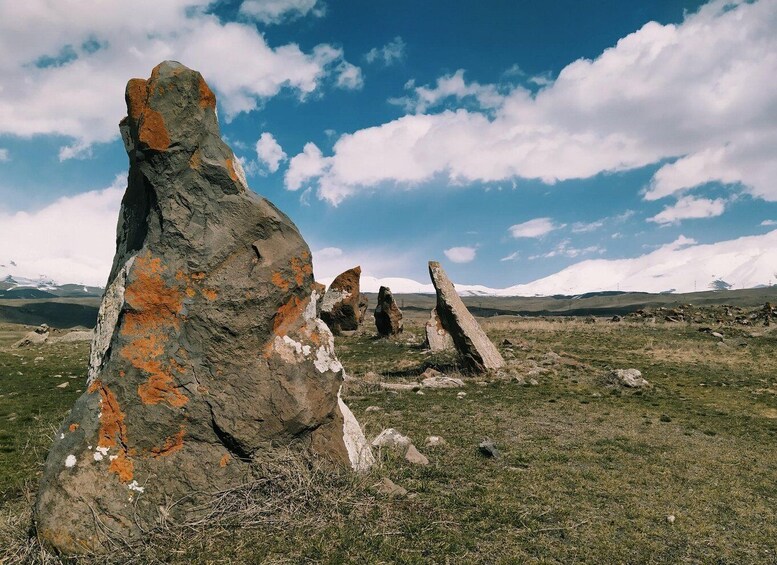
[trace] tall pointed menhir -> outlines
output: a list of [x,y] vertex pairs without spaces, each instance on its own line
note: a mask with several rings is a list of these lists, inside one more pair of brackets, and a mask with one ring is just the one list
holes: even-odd
[[291,442],[358,469],[367,468],[373,460],[357,422],[338,395],[343,375],[328,327],[316,317],[310,250],[292,222],[268,201],[248,190],[238,160],[220,137],[214,95],[199,73],[173,61],[157,65],[148,80],[130,79],[126,92],[128,114],[120,127],[131,165],[118,225],[116,254],[101,307],[91,353],[87,391],[77,400],[58,433],[46,461],[35,510],[37,533],[44,542],[64,553],[107,551],[110,536],[130,541],[158,522],[162,508],[173,521],[186,517],[211,493],[239,484],[249,473],[249,462]]

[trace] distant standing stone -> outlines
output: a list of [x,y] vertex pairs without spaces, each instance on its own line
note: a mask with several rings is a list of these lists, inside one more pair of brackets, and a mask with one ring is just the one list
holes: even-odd
[[464,363],[470,370],[481,371],[500,368],[505,364],[501,355],[463,303],[451,282],[438,262],[430,261],[429,266],[430,277],[437,293],[437,304],[436,309],[442,325],[451,336],[458,352],[462,356]]
[[376,308],[374,314],[376,327],[379,335],[384,336],[397,335],[403,331],[402,313],[397,304],[389,287],[381,286],[379,290]]
[[450,335],[444,328],[435,308],[431,312],[430,318],[426,323],[425,327],[426,341],[429,348],[432,352],[440,352],[450,350],[454,347],[453,341]]
[[360,280],[361,268],[357,266],[342,273],[335,278],[324,296],[321,306],[320,317],[335,335],[339,335],[343,331],[356,331],[361,320],[360,299]]
[[358,323],[362,324],[366,318],[368,308],[369,304],[369,297],[365,294],[359,294],[358,309]]

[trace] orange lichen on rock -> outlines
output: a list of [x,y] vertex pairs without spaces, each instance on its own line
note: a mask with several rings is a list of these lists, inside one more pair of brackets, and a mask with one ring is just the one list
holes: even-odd
[[219,465],[221,468],[226,467],[230,460],[230,458],[228,454],[224,454],[220,460]]
[[169,134],[165,125],[163,116],[158,112],[150,108],[145,108],[142,114],[138,137],[141,142],[146,144],[151,149],[159,151],[163,151],[167,150],[171,142]]
[[203,109],[208,108],[215,110],[216,106],[216,97],[203,78],[200,75],[199,82],[199,107]]
[[187,404],[188,398],[178,390],[172,372],[172,368],[178,369],[179,373],[184,370],[177,364],[171,368],[171,363],[165,363],[160,359],[164,353],[172,332],[178,329],[180,322],[179,317],[182,307],[182,292],[177,288],[168,286],[161,276],[166,269],[159,258],[155,258],[148,255],[136,257],[133,267],[134,281],[125,289],[125,299],[132,310],[126,313],[121,330],[122,335],[133,339],[121,349],[121,356],[128,360],[134,367],[143,371],[149,375],[148,380],[138,386],[138,393],[144,404],[156,404],[164,402],[175,408]]
[[281,336],[286,335],[291,326],[295,324],[304,311],[310,299],[301,300],[296,296],[292,296],[290,300],[280,307],[274,316],[273,331],[277,336]]
[[178,451],[183,448],[184,443],[183,440],[185,434],[185,430],[182,425],[179,432],[173,436],[166,438],[164,445],[161,447],[153,447],[150,451],[153,457],[156,458],[167,456]]
[[120,481],[126,483],[132,480],[134,466],[127,453],[127,429],[124,420],[125,416],[121,409],[113,392],[98,378],[88,388],[89,393],[99,392],[101,397],[100,428],[98,434],[98,442],[97,447],[108,448],[118,448],[119,452],[109,467],[109,471],[117,474]]
[[76,431],[80,426],[78,423],[72,423],[69,427],[69,431],[72,432]]
[[290,282],[283,278],[283,276],[277,271],[272,274],[271,281],[274,285],[280,288],[285,292],[289,290]]
[[147,81],[143,79],[139,79],[132,79],[128,82],[125,95],[127,103],[129,115],[131,119],[136,120],[140,117],[147,104]]
[[303,253],[302,259],[295,257],[291,259],[291,267],[293,275],[297,285],[303,285],[306,275],[312,275],[312,265]]
[[190,158],[189,163],[190,168],[197,170],[199,170],[201,166],[202,162],[201,154],[199,149],[197,149]]
[[216,290],[210,289],[203,289],[201,292],[204,297],[208,300],[211,301],[215,300],[218,296],[218,294]]
[[108,468],[109,471],[117,475],[119,479],[122,483],[128,483],[133,480],[134,472],[134,465],[132,460],[128,456],[125,451],[120,451],[115,459],[112,460]]
[[225,162],[227,170],[228,170],[229,177],[234,181],[238,181],[238,176],[234,167],[234,164],[232,159],[231,158],[227,158]]

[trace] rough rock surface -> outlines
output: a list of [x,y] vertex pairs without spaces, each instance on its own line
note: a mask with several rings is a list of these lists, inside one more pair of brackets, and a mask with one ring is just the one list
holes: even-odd
[[366,320],[369,303],[369,298],[365,293],[360,293],[359,297],[358,308],[358,321],[360,325]]
[[361,318],[359,284],[360,280],[361,268],[357,266],[342,273],[335,278],[324,296],[321,306],[320,316],[335,335],[339,335],[342,331],[353,331],[357,329]]
[[643,378],[641,373],[639,370],[631,368],[632,369],[617,369],[612,371],[609,376],[609,380],[614,383],[622,385],[631,388],[642,388],[650,386],[650,384],[647,380]]
[[500,368],[505,364],[501,355],[463,303],[451,282],[438,262],[430,261],[429,266],[430,277],[435,288],[437,296],[436,310],[443,327],[451,336],[457,350],[463,359],[465,366],[474,371],[480,371]]
[[440,352],[450,350],[454,348],[453,340],[448,332],[444,328],[435,308],[431,312],[430,318],[426,323],[425,328],[426,344],[432,352]]
[[378,293],[377,304],[374,313],[376,327],[379,335],[384,336],[397,335],[403,331],[402,313],[397,305],[389,287],[381,286]]
[[238,160],[219,136],[215,97],[200,74],[172,61],[156,66],[148,80],[130,79],[125,93],[129,116],[119,125],[130,161],[128,186],[122,204],[117,232],[117,249],[99,315],[90,358],[88,387],[66,418],[47,457],[35,509],[38,538],[63,553],[106,552],[111,546],[110,538],[132,541],[161,520],[171,523],[196,515],[214,492],[237,485],[250,475],[250,461],[270,457],[275,447],[293,444],[358,469],[367,468],[373,459],[357,421],[339,397],[343,368],[334,353],[331,331],[316,316],[310,250],[292,222],[271,203],[247,189]]

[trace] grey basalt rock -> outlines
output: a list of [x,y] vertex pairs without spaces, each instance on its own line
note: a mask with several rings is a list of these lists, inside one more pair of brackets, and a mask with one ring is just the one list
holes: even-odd
[[481,371],[501,368],[504,364],[503,358],[459,297],[453,285],[438,262],[430,261],[429,266],[430,277],[435,288],[437,296],[436,310],[443,327],[451,336],[457,350],[461,356],[465,366],[472,371]]
[[386,336],[397,335],[403,331],[402,313],[397,305],[389,287],[381,286],[379,290],[377,301],[377,305],[374,312],[375,323],[379,335]]
[[128,186],[123,199],[117,231],[117,250],[101,306],[90,358],[88,389],[76,402],[57,434],[46,460],[35,508],[36,533],[45,544],[65,554],[109,551],[112,537],[129,543],[162,521],[173,523],[199,515],[214,493],[240,484],[250,476],[251,461],[273,456],[272,450],[292,444],[356,469],[367,469],[374,459],[358,424],[339,395],[343,375],[328,327],[316,317],[310,250],[292,222],[270,202],[248,190],[238,160],[220,137],[215,97],[200,74],[172,61],[157,65],[148,80],[130,79],[126,93],[128,116],[119,124],[130,161]]
[[360,281],[361,269],[359,265],[340,274],[333,280],[325,294],[320,309],[320,316],[334,334],[338,335],[342,333],[357,330],[366,309],[366,302],[362,311],[362,302],[360,291]]

